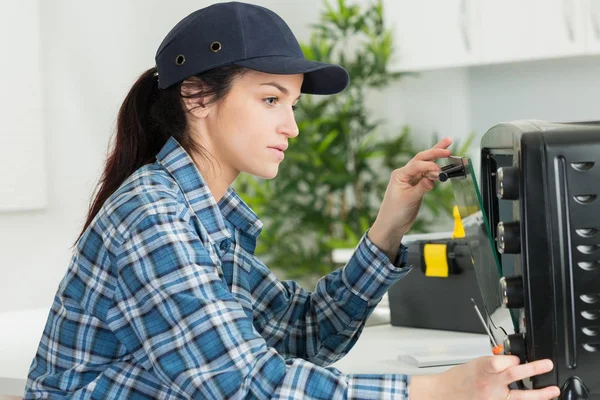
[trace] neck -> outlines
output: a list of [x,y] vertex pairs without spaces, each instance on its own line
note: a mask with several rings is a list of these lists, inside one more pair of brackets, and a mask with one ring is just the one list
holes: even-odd
[[239,174],[233,171],[226,170],[227,168],[222,167],[215,163],[211,164],[209,160],[197,160],[198,157],[195,157],[194,161],[211,193],[217,203],[220,201],[230,186],[235,180]]
[[[231,184],[235,181],[240,172],[231,167],[228,163],[218,161],[223,158],[215,151],[211,138],[210,131],[210,127],[206,125],[206,120],[199,120],[200,126],[194,128],[191,133],[204,151],[200,154],[192,153],[192,158],[217,203],[221,200]],[[203,136],[199,132],[207,132]]]

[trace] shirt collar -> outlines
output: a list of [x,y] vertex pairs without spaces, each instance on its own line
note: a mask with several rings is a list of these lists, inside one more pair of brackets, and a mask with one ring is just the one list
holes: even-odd
[[237,228],[255,238],[260,234],[263,224],[252,210],[230,186],[218,205],[191,157],[175,138],[170,137],[157,155],[156,160],[171,174],[182,190],[187,201],[205,227],[214,242],[218,242],[226,238],[230,238],[231,234],[225,223],[225,218]]
[[255,238],[257,238],[261,231],[263,226],[263,224],[254,212],[242,199],[233,188],[229,187],[223,197],[219,202],[218,205],[224,217],[228,220],[235,226],[244,232]]

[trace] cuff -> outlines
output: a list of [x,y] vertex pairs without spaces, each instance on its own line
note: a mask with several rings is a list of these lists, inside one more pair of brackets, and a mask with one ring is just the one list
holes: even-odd
[[352,399],[409,399],[410,376],[398,374],[383,374],[379,375],[371,374],[354,374],[348,376],[348,387],[347,398]]
[[391,285],[392,285],[412,270],[413,266],[407,266],[408,248],[401,244],[396,258],[392,264],[386,254],[373,243],[367,236],[368,230],[361,239],[352,257],[344,269],[344,280],[353,293],[369,303],[378,302]]

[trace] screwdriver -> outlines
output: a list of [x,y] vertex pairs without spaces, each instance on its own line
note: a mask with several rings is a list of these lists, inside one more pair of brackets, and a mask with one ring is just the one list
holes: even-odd
[[478,316],[484,327],[484,328],[488,335],[491,341],[494,346],[492,349],[492,353],[495,355],[503,354],[504,350],[503,346],[502,345],[498,345],[491,333],[480,312],[473,298],[471,298],[473,305]]

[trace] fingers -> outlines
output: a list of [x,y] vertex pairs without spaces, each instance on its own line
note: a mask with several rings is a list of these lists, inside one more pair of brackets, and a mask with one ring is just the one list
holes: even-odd
[[446,137],[433,146],[431,149],[423,151],[417,154],[414,158],[420,160],[429,161],[433,161],[439,158],[445,158],[450,156],[451,152],[447,148],[451,145],[452,141],[449,137]]
[[449,147],[452,143],[452,142],[451,138],[447,137],[446,137],[433,146],[433,148],[440,148],[445,149]]
[[517,356],[509,355],[497,355],[495,356],[484,357],[489,361],[484,367],[484,370],[489,373],[494,374],[498,374],[507,370],[512,367],[518,366],[520,362],[519,358]]
[[428,171],[424,173],[423,177],[433,181],[434,180],[439,180],[440,171]]
[[556,386],[551,386],[541,389],[523,391],[525,390],[511,390],[510,400],[549,400],[560,396],[560,389]]
[[433,161],[437,159],[450,157],[451,151],[447,149],[443,148],[439,148],[433,147],[434,148],[417,153],[414,158],[416,160],[429,161]]
[[[549,372],[553,369],[553,365],[552,361],[547,359],[535,361],[524,364],[520,364],[519,358],[515,356],[502,355],[485,357],[487,362],[484,367],[485,372],[496,374],[501,374],[502,380],[505,385],[537,375]],[[560,389],[556,386],[551,386],[541,389],[523,391],[523,390],[511,390],[510,400],[532,400],[536,399],[549,400],[560,396]]]
[[539,360],[511,367],[505,370],[503,373],[507,384],[520,380],[545,373],[551,371],[553,368],[553,364],[551,360],[543,359],[545,360]]
[[423,189],[427,191],[432,190],[434,183],[433,181],[438,180],[441,169],[434,161],[440,158],[446,158],[451,155],[451,151],[447,149],[452,143],[451,138],[444,138],[430,149],[420,152],[410,161],[403,167],[393,172],[397,180],[407,182],[414,186],[420,183]]
[[[433,180],[429,179],[422,179],[419,183],[420,187],[424,190],[423,191],[427,192],[431,191],[434,187],[435,184],[434,184]],[[437,180],[437,179],[438,178],[434,179]]]
[[402,171],[400,179],[408,181],[414,184],[418,183],[423,177],[427,177],[429,179],[436,179],[439,177],[439,173],[441,169],[436,163],[432,161],[413,160],[408,163],[402,168],[396,171]]

